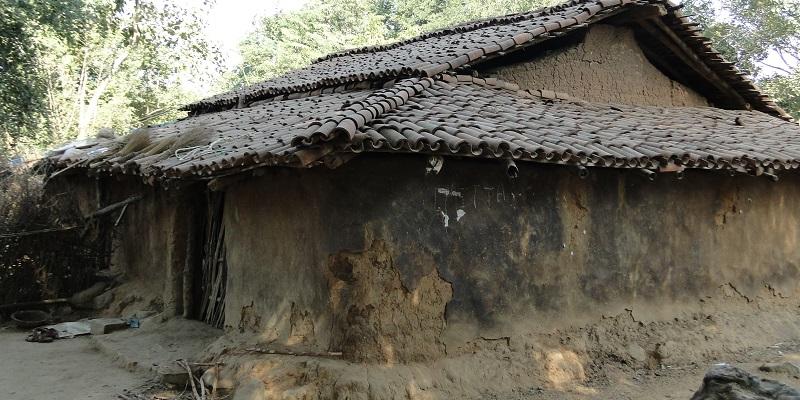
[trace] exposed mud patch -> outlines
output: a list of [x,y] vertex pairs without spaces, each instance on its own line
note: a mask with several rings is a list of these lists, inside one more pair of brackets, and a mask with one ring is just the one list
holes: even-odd
[[314,323],[310,316],[310,313],[306,310],[302,310],[293,303],[292,304],[290,322],[290,335],[286,344],[290,346],[298,344],[309,344],[314,342],[315,334],[314,336],[315,330]]
[[261,316],[257,314],[254,310],[254,305],[251,300],[251,303],[242,307],[238,327],[240,333],[259,331],[258,330],[261,325]]
[[445,326],[445,307],[452,297],[451,285],[439,276],[436,269],[420,278],[416,287],[410,290],[404,286],[384,241],[375,241],[367,251],[356,253],[343,252],[330,257],[329,266],[332,275],[331,298],[334,337],[331,348],[341,350],[346,359],[356,361],[402,363],[437,359],[444,355],[446,349],[440,339]]

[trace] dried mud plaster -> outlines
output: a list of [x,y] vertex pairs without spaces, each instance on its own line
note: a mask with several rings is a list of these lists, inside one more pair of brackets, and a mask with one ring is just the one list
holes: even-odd
[[595,102],[637,105],[668,106],[688,106],[693,107],[708,106],[707,100],[686,86],[671,80],[648,61],[638,44],[631,29],[606,25],[596,25],[589,30],[583,42],[573,47],[557,50],[535,59],[484,71],[483,75],[495,77],[518,84],[522,89],[537,90],[550,90],[566,93],[578,99]]
[[328,265],[331,274],[330,291],[333,320],[333,332],[332,349],[341,351],[347,360],[366,362],[399,363],[434,360],[444,356],[445,350],[441,337],[446,325],[445,309],[453,294],[451,284],[441,278],[435,268],[428,274],[421,277],[413,289],[405,288],[385,242],[375,241],[365,252],[341,252],[331,256]]

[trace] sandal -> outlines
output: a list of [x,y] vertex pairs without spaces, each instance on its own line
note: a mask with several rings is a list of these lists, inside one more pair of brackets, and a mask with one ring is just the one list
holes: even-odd
[[58,333],[55,329],[47,328],[35,328],[31,333],[25,340],[29,342],[49,343],[54,341],[58,337]]

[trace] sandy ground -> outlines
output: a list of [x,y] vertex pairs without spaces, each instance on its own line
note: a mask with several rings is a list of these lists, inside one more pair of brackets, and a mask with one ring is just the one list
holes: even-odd
[[[218,332],[209,328],[204,336],[196,321],[178,321],[152,325],[149,329],[124,331],[97,338],[85,337],[44,344],[24,342],[26,333],[9,327],[0,327],[0,400],[120,399],[161,399],[190,398],[186,390],[167,390],[152,380],[159,364],[169,365],[173,359],[199,353],[199,347],[211,340]],[[626,362],[606,361],[587,367],[587,379],[580,383],[567,385],[561,389],[546,386],[494,396],[484,394],[478,398],[499,400],[556,399],[688,399],[700,386],[704,373],[713,363],[722,362],[734,365],[762,377],[780,381],[794,387],[800,387],[800,376],[784,373],[764,373],[757,368],[767,362],[800,362],[800,331],[792,329],[783,341],[770,341],[737,349],[724,350],[688,363],[663,363],[655,368]],[[293,372],[294,378],[305,375],[296,373],[319,361],[313,358],[270,355],[261,355],[261,361],[271,361]],[[264,400],[264,386],[258,384],[253,393],[243,390],[231,399],[237,400]],[[453,397],[445,396],[428,396],[424,393],[397,393],[389,398],[421,400]],[[299,391],[296,396],[286,396],[287,400],[305,398]],[[309,372],[311,386],[320,383]],[[490,386],[490,382],[481,382],[477,387]]]
[[27,333],[11,328],[0,328],[0,399],[15,400],[117,399],[117,394],[127,389],[134,389],[146,384],[147,378],[125,370],[115,365],[110,358],[97,351],[86,337],[57,341],[50,343],[29,343],[24,341]]

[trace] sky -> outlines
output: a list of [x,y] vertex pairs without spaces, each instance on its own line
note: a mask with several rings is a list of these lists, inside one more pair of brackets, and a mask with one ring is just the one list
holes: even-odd
[[[241,59],[237,49],[238,44],[254,27],[253,23],[257,18],[278,13],[282,11],[291,11],[301,8],[308,0],[217,0],[210,10],[210,22],[206,29],[207,37],[219,45],[228,66],[235,66]],[[202,7],[203,0],[178,0],[191,7]]]

